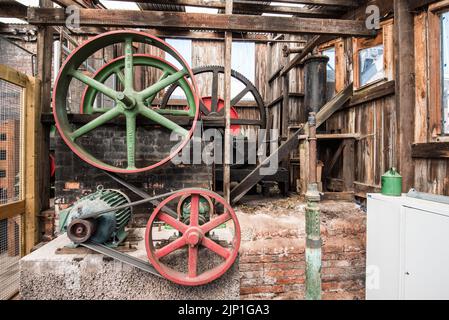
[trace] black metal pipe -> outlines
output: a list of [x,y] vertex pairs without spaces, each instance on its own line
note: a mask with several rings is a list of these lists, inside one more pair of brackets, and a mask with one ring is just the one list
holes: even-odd
[[305,84],[305,90],[304,103],[307,109],[308,113],[311,112],[317,113],[324,105],[327,101],[326,94],[327,96],[327,64],[329,60],[328,56],[319,55],[315,55],[308,58],[304,60]]

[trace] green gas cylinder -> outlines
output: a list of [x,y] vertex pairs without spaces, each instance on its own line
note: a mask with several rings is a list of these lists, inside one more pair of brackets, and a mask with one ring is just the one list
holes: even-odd
[[381,176],[381,192],[383,195],[392,196],[401,196],[402,194],[402,177],[394,167]]

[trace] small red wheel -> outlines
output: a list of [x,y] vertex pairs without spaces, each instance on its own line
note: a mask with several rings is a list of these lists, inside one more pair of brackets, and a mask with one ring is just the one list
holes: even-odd
[[[221,277],[233,264],[238,254],[241,239],[240,228],[237,217],[233,209],[222,197],[211,191],[203,189],[184,189],[166,198],[153,212],[147,224],[145,240],[146,249],[149,260],[154,267],[162,276],[175,283],[187,286],[197,286],[207,284]],[[176,208],[180,202],[185,201],[186,197],[191,197],[189,224],[185,224],[176,217],[164,212],[164,207]],[[201,224],[199,205],[201,197],[211,199],[214,204],[213,215],[209,217],[207,222]],[[169,232],[163,228],[158,227],[154,222],[162,222],[174,229],[174,233],[167,239]]]

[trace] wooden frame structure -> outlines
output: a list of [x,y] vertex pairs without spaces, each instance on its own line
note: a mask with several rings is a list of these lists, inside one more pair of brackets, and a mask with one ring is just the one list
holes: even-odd
[[8,82],[22,88],[22,126],[21,130],[26,138],[22,138],[23,144],[21,147],[20,178],[22,194],[21,200],[3,205],[0,205],[0,219],[12,218],[16,216],[22,216],[21,239],[22,238],[20,251],[22,255],[28,254],[36,243],[37,239],[37,217],[40,212],[40,197],[38,185],[40,180],[40,174],[38,170],[38,163],[42,160],[39,156],[39,150],[38,145],[39,141],[42,136],[42,130],[39,124],[40,120],[40,82],[37,78],[30,77],[19,72],[4,65],[0,65],[0,79]]

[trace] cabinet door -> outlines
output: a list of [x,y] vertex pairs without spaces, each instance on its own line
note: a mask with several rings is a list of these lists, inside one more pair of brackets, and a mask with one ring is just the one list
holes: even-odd
[[379,200],[368,197],[368,203],[367,226],[367,244],[366,289],[366,300],[394,300],[399,299],[400,292],[399,288],[400,278],[400,271],[399,267],[400,261],[400,218],[401,206],[399,202]]
[[404,247],[403,294],[405,299],[449,299],[449,217],[410,208],[405,208],[405,236]]

